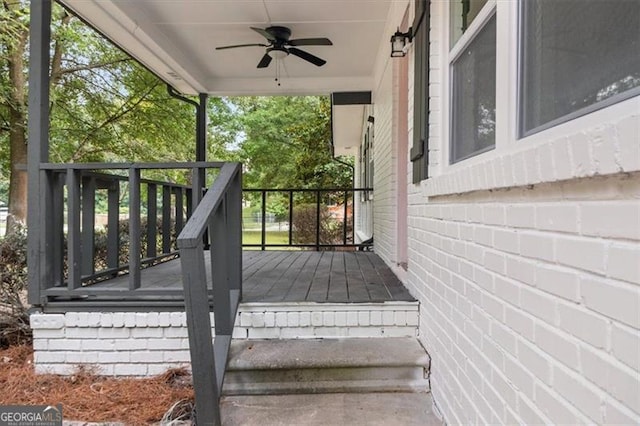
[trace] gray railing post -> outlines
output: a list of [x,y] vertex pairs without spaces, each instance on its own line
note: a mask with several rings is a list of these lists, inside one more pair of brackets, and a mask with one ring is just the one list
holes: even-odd
[[47,214],[52,206],[46,184],[47,176],[40,168],[42,163],[47,162],[49,158],[49,76],[52,0],[42,0],[30,2],[29,47],[30,56],[29,61],[28,138],[27,151],[28,189],[27,215],[28,239],[27,246],[28,299],[29,303],[37,305],[42,303],[43,290],[48,287],[52,272],[51,257],[52,249],[51,220],[51,215]]
[[[241,292],[241,210],[242,206],[241,169],[239,164],[227,163],[222,168],[219,175],[195,208],[196,193],[201,192],[195,169],[193,190],[194,204],[193,213],[178,238],[178,246],[180,251],[193,378],[196,402],[196,423],[201,424],[221,424],[219,402],[233,327]],[[212,338],[208,291],[204,261],[204,250],[203,237],[207,231],[211,237],[211,274],[216,334],[214,344]]]
[[218,404],[219,398],[212,340],[209,302],[203,253],[203,248],[201,240],[196,247],[181,247],[181,258],[186,314],[192,370],[193,383],[195,392],[196,413],[198,424],[221,424]]

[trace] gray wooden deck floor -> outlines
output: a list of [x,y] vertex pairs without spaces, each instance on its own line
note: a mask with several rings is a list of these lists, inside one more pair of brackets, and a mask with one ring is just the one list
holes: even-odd
[[[307,251],[243,251],[243,302],[354,302],[415,301],[394,274],[374,252]],[[141,288],[182,288],[180,260],[173,260],[141,271]],[[128,286],[128,276],[122,276],[96,285],[105,288],[124,287]],[[205,265],[211,265],[207,258]]]

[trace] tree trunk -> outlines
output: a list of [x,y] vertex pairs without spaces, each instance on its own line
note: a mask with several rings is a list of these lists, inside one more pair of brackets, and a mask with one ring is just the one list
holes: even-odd
[[9,105],[10,149],[10,162],[11,166],[9,192],[9,208],[7,220],[7,235],[14,233],[19,223],[25,225],[27,210],[27,174],[26,170],[27,158],[26,119],[26,108],[25,104],[26,94],[26,80],[24,68],[24,56],[27,37],[27,32],[23,31],[14,43],[8,47],[8,55],[9,77],[12,89]]

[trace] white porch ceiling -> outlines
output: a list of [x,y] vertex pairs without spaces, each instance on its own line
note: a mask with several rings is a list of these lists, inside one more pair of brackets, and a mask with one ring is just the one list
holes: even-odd
[[[389,25],[385,25],[392,9],[393,0],[130,0],[59,0],[64,4],[146,66],[183,93],[192,94],[204,92],[214,95],[324,94],[336,91],[374,90],[374,68],[381,55],[388,55]],[[326,60],[326,65],[318,67],[291,55],[281,62],[281,87],[274,82],[276,60],[267,68],[257,70],[256,65],[264,53],[264,47],[253,47],[216,51],[215,46],[250,43],[265,43],[265,39],[250,29],[250,26],[265,28],[272,25],[282,25],[292,29],[292,38],[326,37],[332,40],[334,46],[305,46],[301,48]]]

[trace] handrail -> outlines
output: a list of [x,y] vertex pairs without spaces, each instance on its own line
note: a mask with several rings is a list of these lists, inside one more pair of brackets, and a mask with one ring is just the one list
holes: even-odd
[[[187,322],[196,408],[196,423],[221,425],[219,403],[236,314],[242,291],[242,251],[241,232],[242,186],[241,165],[237,163],[225,163],[216,179],[193,212],[178,238],[183,280],[185,308]],[[215,339],[212,343],[211,321],[203,238],[207,234],[210,246],[211,275],[214,311]]]

